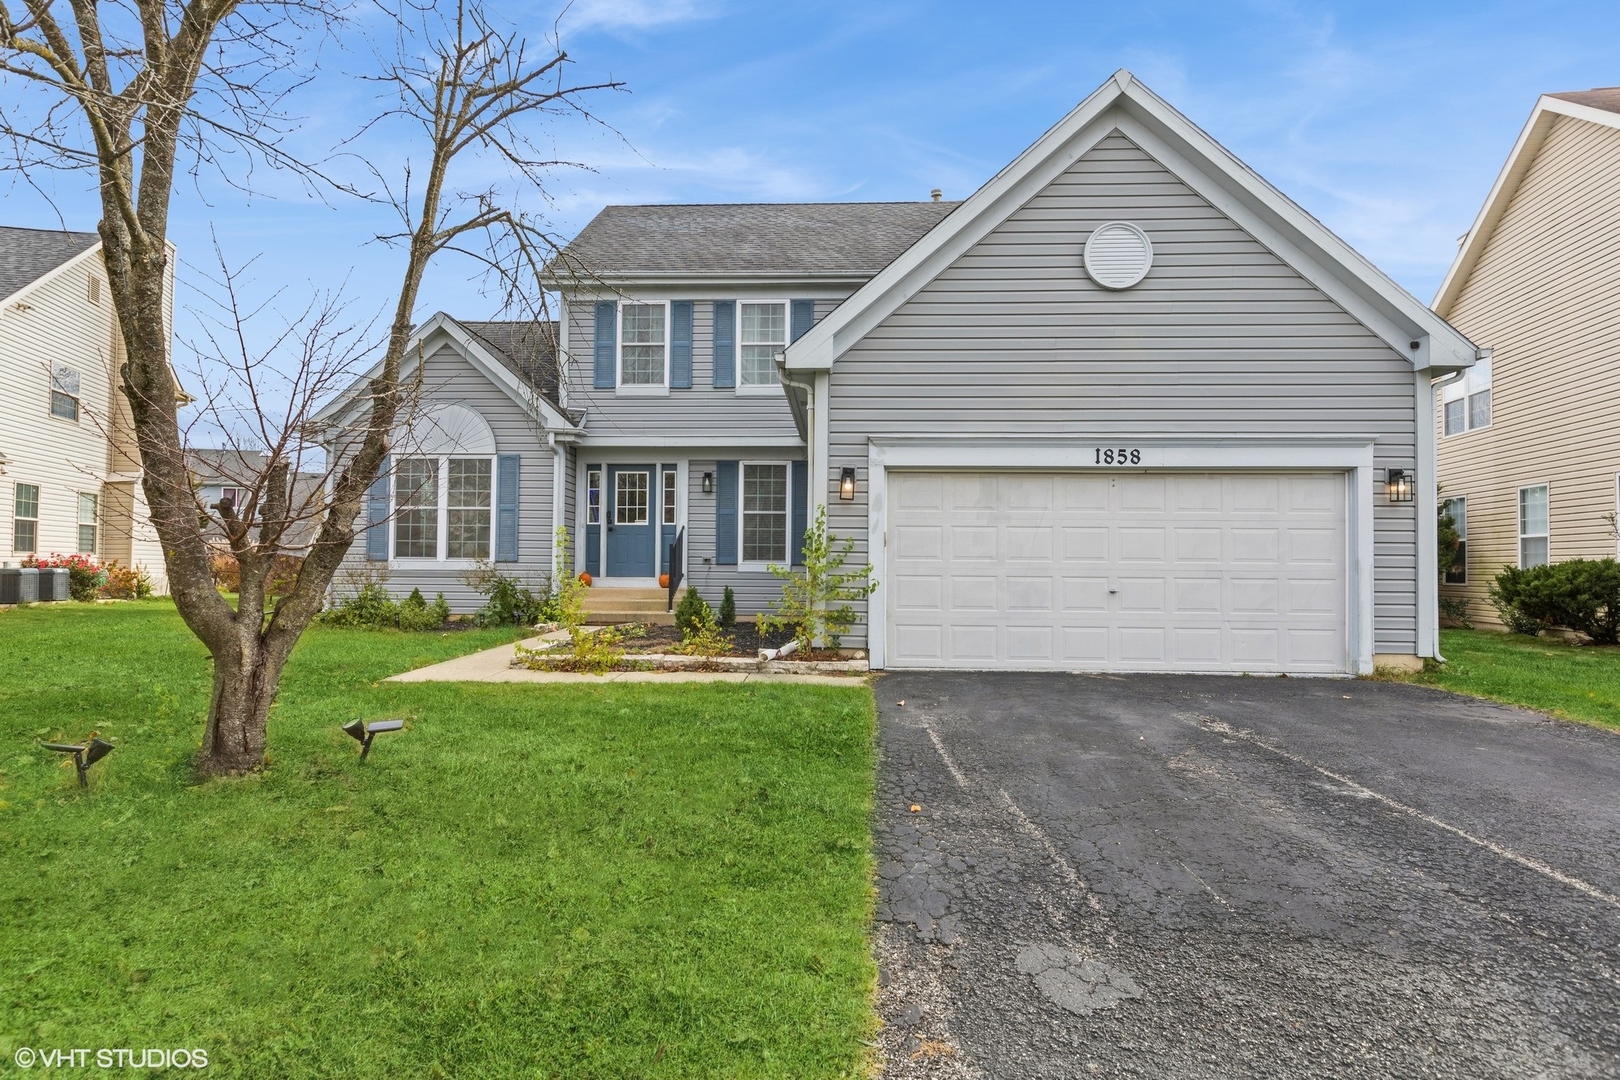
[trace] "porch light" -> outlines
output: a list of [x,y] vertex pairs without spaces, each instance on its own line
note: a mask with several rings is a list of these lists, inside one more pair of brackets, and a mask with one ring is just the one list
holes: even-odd
[[399,719],[378,721],[368,724],[358,718],[342,726],[342,730],[361,743],[362,749],[360,760],[364,761],[368,755],[371,744],[376,734],[386,732],[402,730],[404,721]]
[[841,469],[839,492],[840,501],[853,501],[855,497],[856,485],[856,469],[851,466],[846,466]]
[[702,484],[701,489],[704,494],[712,494],[714,491],[714,476],[713,472],[705,472],[702,476]]
[[71,744],[43,743],[44,748],[58,753],[72,754],[80,787],[87,787],[87,775],[89,767],[110,753],[114,746],[98,737],[93,737],[88,744],[83,745]]
[[1415,494],[1412,475],[1401,469],[1391,469],[1387,471],[1386,486],[1386,492],[1389,503],[1404,503],[1414,501]]

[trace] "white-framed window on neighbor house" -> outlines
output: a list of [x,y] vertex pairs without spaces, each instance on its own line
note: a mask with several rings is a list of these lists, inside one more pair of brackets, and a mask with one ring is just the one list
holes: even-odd
[[1458,543],[1452,560],[1444,572],[1444,582],[1448,584],[1467,584],[1467,501],[1465,497],[1457,497],[1445,500],[1446,511],[1452,519],[1458,538]]
[[246,498],[246,492],[244,488],[233,486],[224,486],[221,490],[220,501],[229,502],[236,508],[240,509],[244,505]]
[[786,565],[789,561],[790,467],[787,462],[741,462],[741,512],[739,516],[741,562],[745,568],[759,569],[772,564]]
[[50,414],[55,417],[76,422],[79,418],[80,375],[77,371],[62,365],[54,365],[51,374],[50,397]]
[[394,558],[401,559],[469,562],[490,559],[494,500],[494,459],[490,456],[444,456],[401,457],[395,467]]
[[1549,486],[1544,484],[1519,487],[1519,567],[1524,568],[1545,565],[1549,562],[1550,505]]
[[12,550],[17,554],[37,552],[40,491],[38,485],[18,483],[14,487]]
[[1492,418],[1492,358],[1487,355],[1479,359],[1460,379],[1442,388],[1443,432],[1448,437],[1491,426]]
[[776,355],[786,347],[788,339],[788,306],[786,302],[743,302],[738,305],[740,328],[739,338],[740,368],[739,388],[775,387],[781,384],[775,360]]
[[97,551],[98,531],[98,509],[99,499],[97,495],[92,493],[78,493],[77,534],[77,553],[94,555]]
[[628,303],[620,304],[619,384],[621,388],[667,388],[669,323],[666,304],[660,303]]

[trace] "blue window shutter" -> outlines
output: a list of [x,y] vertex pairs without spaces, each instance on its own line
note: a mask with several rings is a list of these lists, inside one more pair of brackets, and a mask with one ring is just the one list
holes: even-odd
[[792,300],[791,305],[791,332],[790,341],[796,341],[806,333],[812,326],[814,322],[814,302],[810,300]]
[[389,531],[388,524],[390,505],[390,458],[385,455],[379,467],[379,474],[368,489],[366,501],[367,511],[366,560],[371,561],[386,561],[389,556]]
[[804,565],[804,536],[808,528],[808,472],[807,461],[792,461],[791,468],[791,496],[792,500],[791,521],[792,565]]
[[670,306],[671,332],[671,351],[670,388],[692,388],[693,335],[693,315],[694,305],[692,301],[673,301]]
[[495,562],[517,562],[519,557],[518,526],[519,491],[521,454],[502,454],[497,456],[497,509]]
[[739,461],[716,461],[716,564],[721,565],[738,565],[738,515]]
[[616,387],[616,345],[617,313],[615,301],[599,301],[595,307],[594,352],[594,388],[609,389]]
[[735,388],[736,382],[735,301],[715,301],[713,307],[713,387],[718,388]]

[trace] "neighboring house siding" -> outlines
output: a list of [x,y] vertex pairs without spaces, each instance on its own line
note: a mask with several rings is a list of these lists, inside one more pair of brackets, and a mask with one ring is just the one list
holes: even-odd
[[[857,539],[856,560],[866,557],[869,437],[1025,434],[1363,436],[1376,440],[1376,468],[1416,469],[1413,365],[1134,144],[1116,133],[1090,152],[841,357],[832,368],[827,492],[830,532]],[[1375,495],[1374,652],[1411,654],[1416,650],[1416,535],[1414,506],[1394,506]],[[1094,227],[1109,220],[1131,220],[1148,231],[1156,254],[1153,270],[1142,284],[1118,294],[1101,290],[1086,277],[1079,255]],[[855,502],[839,502],[836,481],[843,465],[855,465],[859,478]]]
[[782,286],[749,294],[730,290],[698,299],[696,290],[681,293],[627,288],[623,296],[603,296],[621,303],[628,297],[635,301],[694,300],[692,388],[670,390],[668,396],[635,396],[593,387],[594,296],[571,296],[567,307],[567,407],[587,412],[586,439],[592,445],[607,445],[618,439],[665,437],[692,438],[723,434],[729,437],[797,438],[798,433],[784,395],[714,388],[713,383],[713,304],[715,300],[747,300],[753,297],[772,300],[815,298],[818,320],[848,293],[829,295],[824,287],[810,289]]
[[[78,549],[78,494],[94,494],[98,501],[96,556],[144,566],[161,592],[166,586],[161,551],[145,513],[144,497],[129,470],[139,468],[121,453],[131,442],[122,432],[128,406],[115,396],[115,375],[122,353],[104,266],[97,248],[63,264],[7,299],[0,316],[0,451],[8,459],[0,484],[0,562],[16,565],[29,554],[14,549],[15,494],[18,483],[39,487],[37,554],[72,553]],[[51,374],[55,363],[71,368],[80,375],[78,421],[54,417],[50,410]],[[100,303],[90,302],[87,285],[92,274],[100,279]]]
[[[497,569],[534,585],[550,574],[553,456],[529,413],[479,372],[452,346],[446,343],[428,357],[423,366],[421,395],[425,401],[460,403],[483,417],[493,431],[498,454],[520,453],[519,562],[495,564]],[[418,563],[393,566],[365,559],[365,535],[359,531],[333,582],[337,596],[351,594],[360,575],[386,572],[389,591],[398,598],[419,587],[427,599],[442,591],[456,614],[470,613],[482,606],[485,600],[462,581],[464,570]],[[357,526],[364,527],[363,515]]]
[[1491,425],[1455,436],[1438,436],[1437,472],[1443,496],[1467,498],[1468,583],[1442,585],[1442,596],[1468,599],[1468,615],[1478,626],[1501,627],[1485,591],[1500,568],[1518,561],[1518,488],[1535,483],[1550,485],[1550,560],[1614,557],[1617,542],[1604,516],[1616,512],[1616,485],[1620,467],[1620,183],[1620,129],[1567,117],[1557,118],[1446,317],[1479,345],[1493,349]]

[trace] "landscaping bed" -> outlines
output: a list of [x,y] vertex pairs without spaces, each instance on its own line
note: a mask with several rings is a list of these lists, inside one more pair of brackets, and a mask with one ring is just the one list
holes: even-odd
[[[191,769],[210,688],[207,655],[165,600],[0,612],[0,905],[9,913],[0,943],[0,969],[15,974],[0,997],[0,1061],[22,1046],[203,1047],[212,1072],[244,1077],[617,1076],[861,1076],[874,1026],[870,948],[873,704],[867,688],[786,684],[599,684],[572,686],[380,682],[385,676],[514,640],[518,628],[428,634],[313,627],[293,656],[270,725],[269,768],[251,777],[197,783]],[[94,729],[117,748],[94,766],[87,791],[39,741],[81,739]],[[406,729],[380,737],[364,764],[340,725],[353,718],[404,718]]]
[[[760,636],[753,632],[742,638],[756,647],[747,650],[728,634],[725,647],[698,653],[688,651],[678,630],[672,627],[624,624],[581,631],[577,639],[561,630],[553,630],[551,639],[535,647],[518,646],[511,665],[530,670],[597,674],[658,671],[745,672],[772,674],[828,674],[862,676],[870,670],[864,651],[813,650],[806,653],[791,651],[787,657],[767,659],[760,654]],[[763,639],[774,643],[764,648],[786,647],[792,641],[791,632]]]

